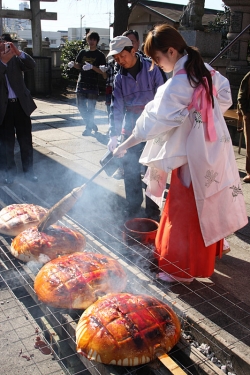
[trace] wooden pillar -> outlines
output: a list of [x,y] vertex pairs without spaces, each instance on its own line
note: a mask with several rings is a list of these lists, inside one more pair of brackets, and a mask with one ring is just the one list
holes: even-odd
[[40,0],[30,0],[30,5],[32,16],[31,22],[32,24],[32,31],[33,51],[33,55],[36,56],[41,56],[42,54],[42,41],[41,20]]

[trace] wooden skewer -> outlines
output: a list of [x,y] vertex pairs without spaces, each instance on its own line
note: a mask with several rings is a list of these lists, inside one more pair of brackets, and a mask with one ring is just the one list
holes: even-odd
[[155,352],[155,353],[157,357],[168,370],[174,375],[186,375],[186,374],[176,362],[166,353],[160,348],[158,348]]
[[81,196],[86,186],[91,182],[104,170],[106,166],[113,158],[113,157],[109,159],[107,163],[94,174],[91,179],[90,179],[84,184],[79,187],[74,188],[70,193],[65,196],[51,208],[38,224],[38,231],[42,232],[52,224],[61,219],[63,215],[67,213],[73,206],[75,203]]

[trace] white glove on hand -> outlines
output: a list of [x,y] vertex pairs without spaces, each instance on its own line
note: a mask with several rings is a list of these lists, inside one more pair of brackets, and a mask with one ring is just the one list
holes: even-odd
[[93,66],[93,65],[87,62],[85,62],[85,65],[83,65],[82,69],[85,71],[91,70]]
[[70,68],[73,68],[74,66],[74,61],[70,61],[68,64],[69,69]]
[[116,147],[118,143],[117,136],[112,136],[114,137],[111,137],[108,143],[108,147],[109,151],[113,152]]
[[104,74],[108,69],[108,67],[104,65],[100,65],[99,68]]

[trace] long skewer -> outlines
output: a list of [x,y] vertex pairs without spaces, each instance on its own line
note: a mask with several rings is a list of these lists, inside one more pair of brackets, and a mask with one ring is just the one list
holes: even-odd
[[112,160],[114,156],[112,156],[107,162],[107,163],[100,168],[88,181],[79,187],[74,188],[70,193],[65,196],[51,208],[38,224],[38,231],[42,232],[52,224],[59,220],[66,213],[72,208],[75,203],[81,196],[83,192],[87,185],[93,181],[105,168],[108,163]]

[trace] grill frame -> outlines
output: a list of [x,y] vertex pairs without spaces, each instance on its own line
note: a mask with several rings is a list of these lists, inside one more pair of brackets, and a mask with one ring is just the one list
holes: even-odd
[[[171,291],[169,284],[159,281],[152,280],[152,276],[134,264],[134,258],[139,256],[137,250],[124,244],[122,240],[114,238],[112,234],[106,231],[112,242],[108,244],[85,227],[68,216],[65,216],[61,223],[79,231],[87,238],[88,250],[103,253],[116,259],[126,268],[130,282],[127,292],[131,286],[133,290],[136,283],[138,289],[144,292],[164,301],[170,305],[180,318],[184,329],[191,332],[197,341],[204,342],[216,349],[216,357],[224,357],[233,362],[233,366],[238,375],[245,374],[244,369],[250,368],[250,350],[248,346],[236,339],[197,310],[198,304],[193,307],[186,303],[183,296],[202,294],[202,288],[205,294],[209,292],[213,295],[214,291],[202,282],[198,282],[197,290],[193,291],[190,287],[177,283],[176,287],[182,290],[182,298],[177,298],[178,294]],[[70,313],[64,310],[51,308],[38,301],[32,285],[35,275],[28,265],[17,260],[7,253],[11,239],[6,236],[1,236],[0,241],[7,251],[0,250],[14,265],[22,278],[23,273],[28,280],[24,286],[27,292],[44,314],[44,318],[50,328],[61,341],[66,340],[70,348],[74,351],[75,345],[74,331],[79,317],[79,312]],[[182,338],[176,347],[169,354],[174,357],[180,350],[190,363],[181,366],[190,373],[191,366],[196,374],[224,374],[221,370],[205,357],[187,341]],[[46,206],[36,195],[24,186],[19,183],[19,192],[21,192],[22,199],[7,187],[0,187],[0,199],[0,205],[29,202]],[[119,375],[137,373],[138,369],[119,368],[118,366],[108,366],[92,362],[77,354],[86,369],[86,374]],[[140,367],[146,368],[153,374],[168,374],[167,370],[160,365],[156,359],[156,363]],[[206,303],[213,305],[217,297],[223,298],[227,301],[230,300],[218,292],[214,295],[199,303],[202,304]],[[119,251],[115,247],[116,241],[120,242]],[[100,224],[100,230],[105,231],[104,226]],[[152,366],[159,366],[153,370]],[[144,244],[144,249],[149,250]],[[142,257],[146,259],[146,253]],[[58,357],[58,361],[62,360]]]

